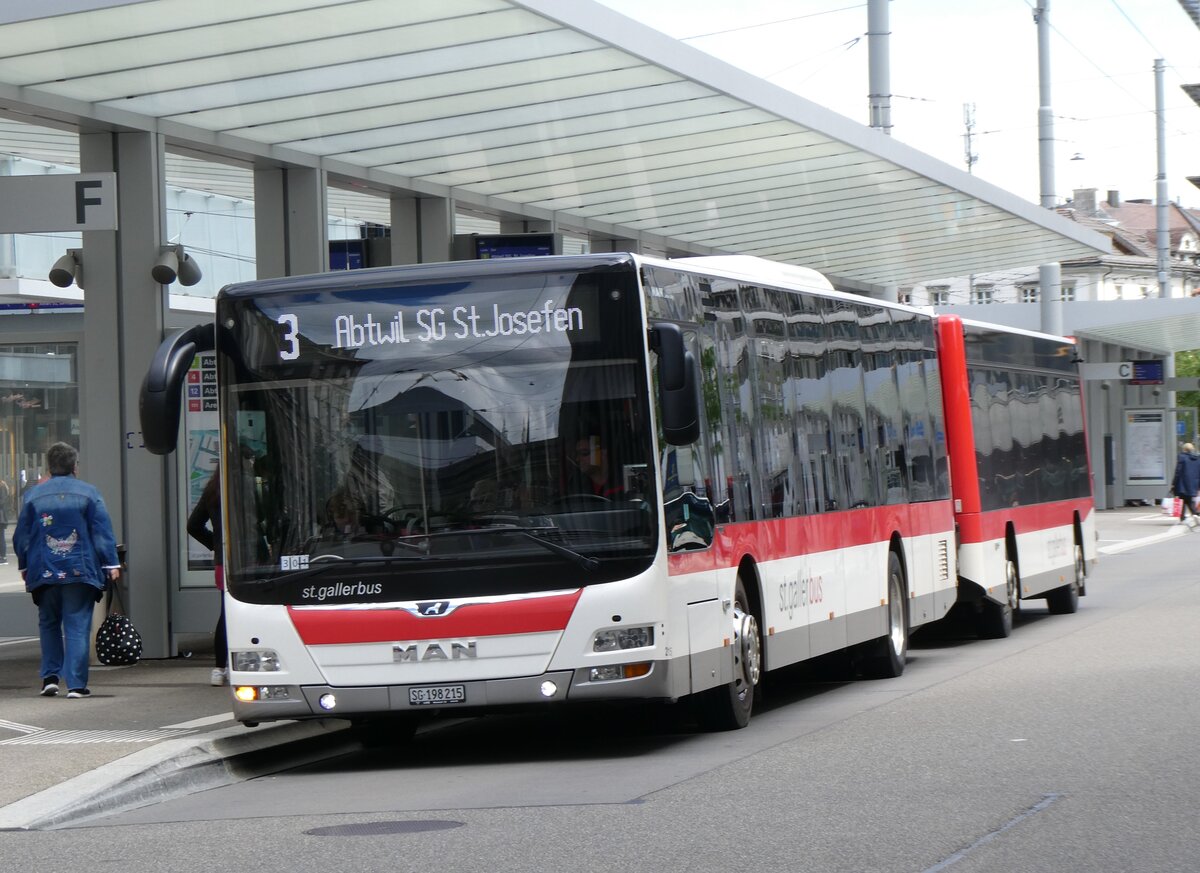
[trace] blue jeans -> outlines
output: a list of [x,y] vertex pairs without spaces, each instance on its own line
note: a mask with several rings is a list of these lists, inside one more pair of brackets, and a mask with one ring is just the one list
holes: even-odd
[[87,583],[67,583],[42,586],[39,608],[39,626],[42,657],[41,664],[41,677],[58,676],[68,689],[87,688],[89,669],[91,625],[96,598],[97,588]]

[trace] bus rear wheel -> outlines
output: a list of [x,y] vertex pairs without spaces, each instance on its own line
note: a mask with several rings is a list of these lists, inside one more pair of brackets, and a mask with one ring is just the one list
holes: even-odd
[[895,551],[889,551],[887,578],[888,590],[887,615],[888,625],[887,634],[870,644],[871,652],[863,666],[864,673],[871,678],[896,678],[902,674],[906,663],[909,635],[906,594],[907,589],[903,568]]
[[1084,566],[1082,547],[1076,544],[1074,558],[1073,577],[1070,583],[1050,591],[1046,596],[1048,609],[1051,614],[1073,614],[1078,610],[1080,594],[1083,586]]
[[749,722],[754,703],[756,688],[761,677],[761,638],[758,623],[750,607],[743,581],[739,576],[736,584],[731,612],[732,633],[731,642],[733,665],[733,680],[727,684],[701,692],[696,699],[697,717],[702,727],[708,730],[720,731],[744,728]]
[[1005,599],[1001,605],[988,600],[982,601],[977,621],[977,631],[980,638],[991,639],[1006,638],[1012,634],[1014,616],[1019,607],[1019,599],[1020,579],[1015,562],[1010,558],[1005,561],[1005,578],[1006,582]]
[[1082,545],[1077,540],[1074,549],[1074,572],[1079,594],[1081,596],[1086,596],[1086,562]]

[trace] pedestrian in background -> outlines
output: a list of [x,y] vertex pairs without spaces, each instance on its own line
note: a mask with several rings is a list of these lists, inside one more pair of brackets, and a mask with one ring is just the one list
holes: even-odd
[[1175,496],[1181,498],[1181,510],[1179,523],[1188,523],[1189,527],[1194,529],[1196,525],[1196,514],[1195,499],[1200,490],[1200,454],[1196,453],[1195,446],[1190,442],[1184,444],[1178,458],[1172,482],[1172,491]]
[[219,479],[219,468],[214,470],[188,520],[186,528],[189,535],[213,552],[214,570],[214,581],[220,593],[220,612],[213,636],[215,665],[211,674],[211,684],[218,687],[228,682],[227,664],[228,660],[227,640],[225,628],[223,562],[221,509]]
[[0,478],[0,565],[8,564],[7,543],[7,527],[9,523],[9,516],[12,503],[12,491],[6,479]]
[[60,678],[66,682],[68,699],[89,697],[88,678],[93,605],[101,599],[106,584],[119,580],[120,567],[112,524],[98,489],[76,478],[79,454],[73,446],[59,441],[47,450],[47,462],[50,478],[27,489],[13,535],[13,543],[21,575],[39,610],[42,696],[58,695]]

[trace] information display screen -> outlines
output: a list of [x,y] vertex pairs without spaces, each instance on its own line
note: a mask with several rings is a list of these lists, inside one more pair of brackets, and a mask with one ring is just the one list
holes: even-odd
[[517,234],[513,235],[480,235],[475,238],[475,258],[486,259],[552,255],[561,253],[558,249],[555,234]]

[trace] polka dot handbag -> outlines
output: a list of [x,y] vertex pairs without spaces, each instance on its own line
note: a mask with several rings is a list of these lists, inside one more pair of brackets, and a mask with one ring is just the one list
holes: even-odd
[[[96,655],[101,664],[112,666],[123,666],[136,664],[141,657],[142,649],[142,640],[130,619],[119,611],[111,611],[105,618],[96,633]],[[110,589],[115,587],[110,583]]]

